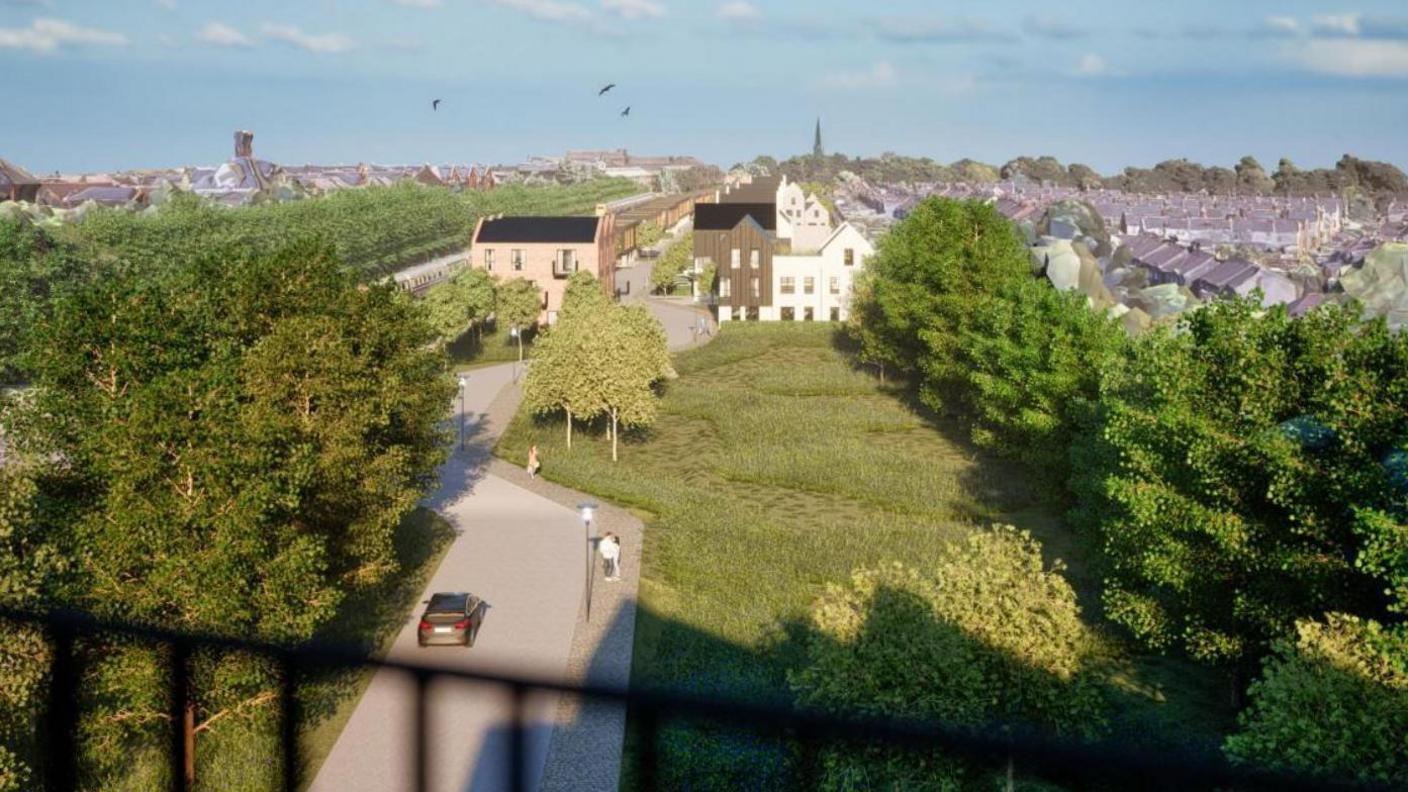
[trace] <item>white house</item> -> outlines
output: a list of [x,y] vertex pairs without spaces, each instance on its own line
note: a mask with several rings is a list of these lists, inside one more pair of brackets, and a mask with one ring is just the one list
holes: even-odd
[[[849,317],[853,283],[856,275],[874,253],[874,247],[857,228],[843,222],[812,254],[775,255],[772,260],[772,304],[759,308],[759,319],[766,321],[843,321]],[[720,321],[727,320],[721,313]]]

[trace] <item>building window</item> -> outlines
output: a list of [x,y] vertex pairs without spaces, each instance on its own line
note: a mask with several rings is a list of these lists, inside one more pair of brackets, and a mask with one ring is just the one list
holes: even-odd
[[484,265],[486,270],[492,270],[494,263],[494,249],[484,249]]
[[803,282],[803,293],[807,295],[811,295],[815,293],[815,277],[804,277]]
[[719,297],[731,297],[731,279],[728,277],[720,277],[718,281]]
[[780,278],[780,290],[781,294],[795,294],[796,285],[794,276],[784,276]]
[[849,267],[854,266],[855,260],[855,252],[853,248],[846,248],[844,251],[844,265]]
[[829,293],[832,295],[840,295],[840,283],[838,277],[833,276],[829,278]]
[[831,322],[840,322],[840,307],[831,307],[829,310],[829,318]]
[[745,315],[745,319],[748,321],[758,321],[760,317],[760,309],[756,306],[752,306],[744,309]]
[[812,306],[808,306],[803,308],[803,321],[809,322],[814,320],[814,310]]
[[751,249],[749,252],[749,264],[750,268],[757,269],[760,265],[760,251],[757,249]]
[[731,249],[730,258],[731,268],[739,268],[741,265],[741,251],[737,248]]
[[782,321],[795,321],[795,309],[792,307],[782,307],[780,310],[780,317]]
[[751,279],[751,295],[753,299],[760,299],[761,295],[760,286],[760,278],[754,275]]
[[523,269],[524,261],[524,250],[520,249],[511,249],[511,259],[512,269],[515,271],[520,271]]
[[561,278],[567,277],[577,270],[577,264],[575,256],[575,251],[571,249],[561,249],[557,251],[554,263],[554,276]]

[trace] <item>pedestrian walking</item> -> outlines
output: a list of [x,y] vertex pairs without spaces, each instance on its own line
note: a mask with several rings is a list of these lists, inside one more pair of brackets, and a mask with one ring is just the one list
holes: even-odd
[[539,454],[537,445],[535,444],[530,447],[526,469],[531,479],[536,477],[536,474],[540,468]]
[[606,564],[606,580],[613,582],[620,580],[620,558],[621,548],[619,538],[613,533],[605,533],[599,543],[599,551]]

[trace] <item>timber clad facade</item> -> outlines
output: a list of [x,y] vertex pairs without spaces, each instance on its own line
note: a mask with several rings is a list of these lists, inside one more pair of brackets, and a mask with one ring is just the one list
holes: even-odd
[[721,310],[727,307],[730,315],[756,315],[762,307],[773,304],[773,259],[775,251],[776,203],[727,203],[700,204],[695,207],[694,252],[697,268],[710,261],[715,265],[717,304]]

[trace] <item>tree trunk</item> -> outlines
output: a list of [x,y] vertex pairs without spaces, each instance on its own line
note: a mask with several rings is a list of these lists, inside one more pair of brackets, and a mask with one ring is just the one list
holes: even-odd
[[184,766],[183,770],[187,788],[192,788],[195,782],[196,769],[195,760],[196,741],[195,724],[195,702],[187,699],[182,720],[183,737],[185,749]]
[[570,408],[566,410],[567,421],[566,425],[567,437],[567,448],[570,450],[572,446],[572,434],[573,424],[572,422],[573,418],[571,409]]
[[611,411],[611,430],[612,456],[613,462],[618,461],[617,444],[618,431],[617,424],[617,411],[613,408]]

